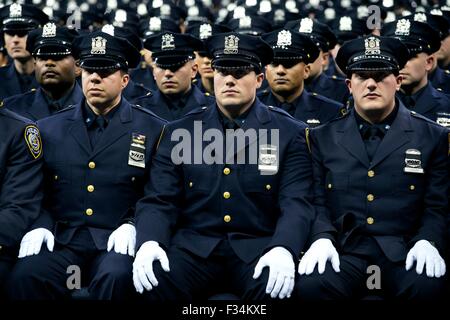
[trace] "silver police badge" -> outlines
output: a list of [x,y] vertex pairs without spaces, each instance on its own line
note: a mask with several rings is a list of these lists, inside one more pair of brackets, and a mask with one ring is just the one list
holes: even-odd
[[10,5],[10,9],[9,16],[11,18],[15,18],[22,17],[22,7],[21,5],[17,3],[14,3]]
[[339,21],[339,30],[342,31],[352,31],[352,21],[351,17],[347,16],[343,16],[345,17],[341,17]]
[[265,145],[260,145],[259,150],[258,167],[259,172],[260,170],[261,175],[275,175],[278,171],[278,151],[276,145],[264,144]]
[[51,37],[55,37],[56,35],[56,24],[54,23],[48,23],[43,26],[42,35],[42,37],[50,38]]
[[421,153],[419,150],[415,149],[407,149],[405,153],[405,162],[406,166],[404,168],[404,172],[409,173],[418,173],[422,174],[424,173],[424,169],[422,167],[421,157]]
[[239,39],[238,37],[234,35],[229,35],[231,36],[226,36],[224,42],[224,54],[237,54],[238,52],[238,45]]
[[211,25],[206,23],[207,24],[201,24],[199,28],[199,36],[200,40],[204,40],[212,36],[212,27]]
[[410,34],[410,21],[407,19],[401,19],[397,22],[396,26],[395,35],[402,36],[409,36]]
[[161,31],[161,19],[157,17],[151,17],[149,20],[149,30],[154,32],[157,31]]
[[163,34],[162,37],[161,50],[171,50],[175,49],[175,43],[174,36],[171,34]]
[[374,37],[370,37],[366,39],[365,40],[365,55],[375,55],[380,54],[380,41],[378,38]]
[[292,35],[290,31],[286,30],[283,30],[279,32],[277,36],[277,47],[285,50],[290,48],[288,47],[292,45]]
[[301,18],[299,32],[302,33],[312,33],[313,29],[313,20],[309,18],[303,18],[302,20]]
[[97,37],[93,38],[92,37],[91,50],[91,54],[106,54],[106,47],[107,39],[104,38],[100,36]]

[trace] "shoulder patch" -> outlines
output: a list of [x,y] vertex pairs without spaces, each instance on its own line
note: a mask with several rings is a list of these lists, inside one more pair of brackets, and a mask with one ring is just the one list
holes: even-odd
[[25,128],[24,133],[24,137],[29,150],[32,156],[36,159],[40,157],[42,153],[42,143],[40,135],[38,128],[34,125],[27,125]]

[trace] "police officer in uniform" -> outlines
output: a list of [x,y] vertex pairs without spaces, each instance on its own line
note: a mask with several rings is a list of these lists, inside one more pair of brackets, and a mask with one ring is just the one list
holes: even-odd
[[[207,95],[214,95],[214,72],[211,66],[211,58],[208,49],[205,47],[195,52],[196,57],[195,61],[198,66],[198,77],[192,81],[199,89]],[[203,23],[196,23],[198,24],[191,25],[187,28],[186,33],[190,34],[203,42],[204,42],[210,37],[218,33],[222,33],[231,31],[228,27],[221,25],[217,24]]]
[[91,297],[98,299],[127,299],[132,292],[132,264],[135,244],[134,209],[136,201],[143,195],[143,187],[148,175],[150,161],[163,127],[163,121],[152,113],[128,103],[120,94],[129,81],[128,68],[137,66],[140,57],[139,53],[128,41],[100,31],[96,31],[74,40],[74,56],[79,59],[82,72],[84,99],[77,104],[38,122],[45,142],[44,173],[45,182],[43,208],[39,218],[22,240],[18,262],[12,272],[8,286],[8,294],[13,299],[53,299],[65,297],[71,293],[66,285],[68,266],[78,265],[85,276]]
[[347,84],[354,98],[354,106],[348,115],[311,130],[310,140],[313,160],[315,203],[317,217],[311,232],[312,244],[299,263],[299,278],[297,290],[302,299],[345,299],[358,298],[366,292],[367,271],[369,266],[376,265],[381,273],[381,287],[386,297],[393,299],[432,299],[438,296],[442,288],[446,265],[440,255],[445,245],[444,237],[448,212],[447,194],[448,182],[448,134],[446,129],[418,114],[409,111],[394,95],[400,89],[401,79],[399,72],[410,57],[407,48],[397,39],[389,37],[368,36],[346,42],[338,53],[336,63],[348,75]]
[[26,119],[1,106],[0,111],[0,132],[2,139],[0,146],[0,179],[1,183],[0,190],[0,291],[16,258],[21,238],[39,215],[42,197],[42,145],[39,131],[36,126]]
[[310,68],[309,64],[317,59],[319,51],[314,42],[308,37],[297,32],[288,30],[279,30],[264,35],[263,38],[274,50],[274,61],[266,67],[266,74],[271,90],[258,94],[259,99],[265,104],[282,108],[294,117],[306,123],[311,127],[319,125],[340,116],[346,112],[342,104],[328,98],[307,92],[304,88],[304,80],[309,76]]
[[403,103],[410,109],[446,127],[450,127],[450,98],[443,93],[434,88],[428,78],[428,73],[432,68],[435,57],[433,54],[440,48],[440,40],[437,32],[427,24],[421,22],[415,21],[410,18],[403,18],[385,25],[382,30],[382,35],[397,37],[407,46],[411,54],[409,59],[404,68],[399,72],[402,76],[402,86],[399,96]]
[[292,30],[303,34],[311,38],[316,44],[319,47],[320,51],[318,58],[310,65],[311,70],[308,79],[306,79],[306,89],[310,92],[319,94],[328,98],[339,102],[345,104],[349,96],[349,92],[345,85],[344,78],[333,76],[327,76],[324,72],[324,68],[329,62],[330,51],[334,48],[337,42],[336,36],[333,33],[328,26],[316,20],[309,18],[302,18],[304,19],[289,22],[285,25],[285,29]]
[[5,99],[4,104],[7,108],[23,116],[35,121],[47,117],[68,106],[76,104],[82,99],[83,95],[81,88],[76,81],[77,75],[81,74],[72,55],[72,42],[78,33],[74,30],[63,27],[58,27],[53,23],[46,23],[43,28],[31,31],[27,39],[27,51],[31,52],[35,60],[35,72],[36,78],[39,84],[39,88],[26,93],[13,96]]
[[168,32],[164,32],[159,34],[151,36],[145,40],[144,47],[151,51],[154,62],[153,74],[158,88],[154,93],[151,100],[144,107],[150,110],[159,116],[169,121],[177,119],[188,113],[194,109],[203,107],[208,105],[214,103],[214,99],[208,94],[202,93],[197,87],[192,85],[191,81],[195,78],[198,70],[198,66],[195,62],[195,56],[194,51],[203,50],[203,43],[198,39],[186,34],[180,34]]
[[48,16],[35,6],[14,3],[0,9],[0,17],[2,34],[8,54],[13,59],[13,63],[7,66],[0,68],[0,78],[2,81],[0,88],[0,100],[16,94],[24,93],[38,86],[34,74],[34,62],[30,53],[26,49],[26,41],[28,32],[48,22]]
[[[204,299],[215,290],[228,290],[246,300],[258,300],[289,297],[293,288],[295,264],[306,240],[314,214],[311,204],[311,165],[305,137],[306,126],[281,109],[264,105],[256,97],[256,91],[263,79],[263,67],[272,60],[272,48],[260,38],[233,32],[214,35],[206,41],[213,57],[212,63],[215,73],[216,105],[199,109],[168,125],[152,165],[150,181],[144,198],[136,205],[137,250],[133,269],[134,287],[149,300],[181,300]],[[192,154],[199,143],[206,156],[197,163],[190,156],[179,158],[178,147],[171,137],[183,132],[193,135],[213,133],[218,140],[227,133],[225,146],[220,142],[211,150],[207,141],[187,143],[182,155]],[[232,143],[237,139],[245,139],[254,130],[262,133],[259,137],[255,134],[243,143]]]

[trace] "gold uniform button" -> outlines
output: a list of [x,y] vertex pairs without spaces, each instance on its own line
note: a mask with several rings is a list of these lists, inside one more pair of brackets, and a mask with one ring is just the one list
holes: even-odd
[[372,217],[368,217],[367,219],[367,223],[370,225],[372,225],[374,223],[374,219]]
[[231,172],[232,171],[228,168],[224,168],[223,171],[224,175],[229,175]]
[[95,188],[94,187],[93,185],[88,185],[87,188],[88,193],[89,192],[93,192]]
[[266,190],[270,190],[271,189],[271,185],[269,184],[266,185]]
[[193,182],[189,182],[189,187],[192,188],[193,186]]
[[414,185],[410,185],[409,188],[411,191],[415,190],[415,186]]
[[374,195],[372,194],[368,194],[367,196],[367,200],[370,202],[372,202],[374,199]]
[[93,214],[93,210],[91,208],[87,208],[89,209],[86,209],[85,213],[87,214],[85,215],[91,216]]
[[224,218],[223,218],[226,223],[229,223],[231,220],[231,216],[229,215],[225,215]]
[[95,162],[90,162],[89,161],[88,166],[90,169],[94,169],[96,166]]
[[225,192],[224,191],[223,196],[225,199],[229,199],[231,196],[230,192]]
[[368,171],[368,177],[374,177],[375,176],[375,172],[373,170],[369,170],[371,171]]
[[327,186],[329,190],[330,189],[332,188],[332,184],[328,184]]

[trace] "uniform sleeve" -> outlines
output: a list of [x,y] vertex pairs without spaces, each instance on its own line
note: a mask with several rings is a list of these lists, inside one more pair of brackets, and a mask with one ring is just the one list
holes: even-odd
[[275,231],[271,241],[266,250],[276,246],[282,246],[290,250],[294,257],[298,257],[306,242],[309,235],[311,224],[315,216],[315,212],[312,203],[313,194],[312,191],[312,179],[311,160],[310,155],[306,141],[305,128],[299,126],[298,133],[289,145],[283,162],[280,167],[281,171],[281,175],[278,199],[281,213],[278,219]]
[[37,127],[33,125],[27,125],[18,131],[11,140],[8,149],[9,153],[7,157],[6,166],[0,170],[4,170],[0,198],[0,226],[4,226],[0,230],[0,244],[7,246],[17,246],[24,234],[39,215],[42,198],[42,144],[39,131]]
[[431,163],[429,167],[424,198],[424,211],[417,234],[412,240],[411,245],[417,241],[422,239],[434,242],[438,249],[443,252],[445,245],[445,231],[447,223],[448,209],[448,180],[449,176],[448,167],[448,161],[449,139],[447,130],[442,130],[437,147],[433,155],[430,157]]
[[150,177],[145,187],[144,196],[136,205],[136,228],[137,232],[136,247],[137,249],[145,242],[150,240],[159,242],[162,246],[168,248],[173,228],[176,222],[179,212],[183,191],[183,176],[180,167],[173,162],[171,156],[172,146],[170,130],[165,129],[162,134],[158,148],[152,162],[151,168],[149,172]]
[[313,130],[311,130],[310,141],[312,159],[313,173],[314,204],[316,212],[316,217],[312,225],[310,244],[321,238],[326,238],[331,240],[334,242],[337,231],[332,224],[331,214],[327,206],[326,199],[325,179],[326,173],[323,163],[321,152]]

